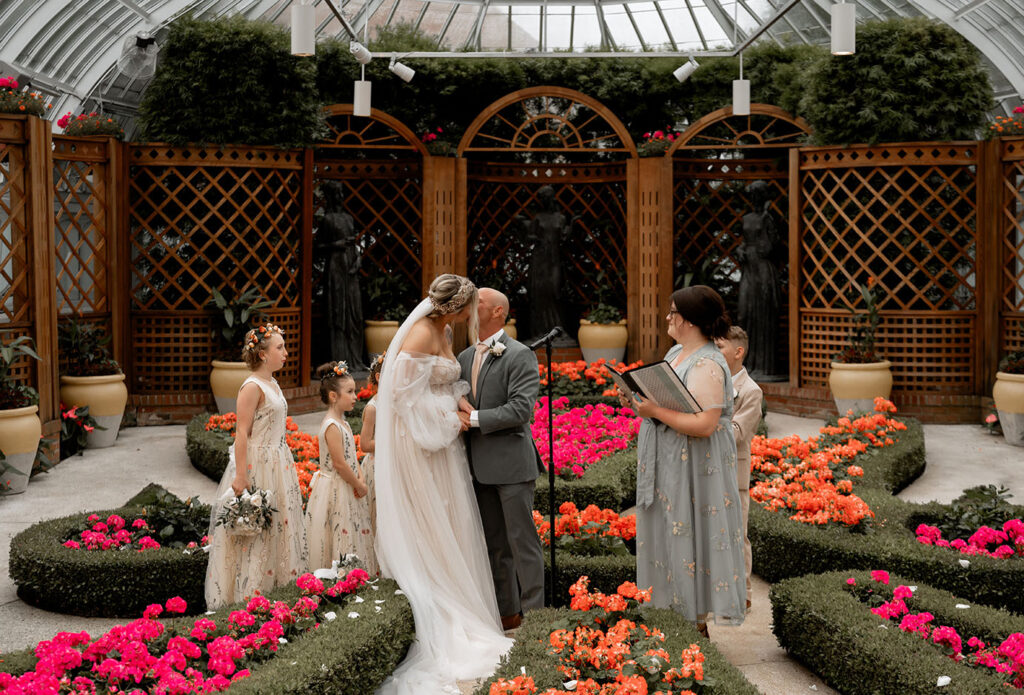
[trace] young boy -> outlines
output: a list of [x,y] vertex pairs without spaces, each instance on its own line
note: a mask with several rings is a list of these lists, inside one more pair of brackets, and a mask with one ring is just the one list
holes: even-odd
[[717,345],[725,358],[732,376],[734,391],[734,408],[732,420],[737,448],[737,467],[744,537],[744,551],[746,578],[747,610],[751,605],[751,578],[752,556],[751,547],[747,534],[749,506],[749,492],[751,465],[751,441],[758,427],[761,416],[762,391],[749,375],[742,365],[750,343],[746,332],[738,326],[732,326],[724,339],[717,340]]

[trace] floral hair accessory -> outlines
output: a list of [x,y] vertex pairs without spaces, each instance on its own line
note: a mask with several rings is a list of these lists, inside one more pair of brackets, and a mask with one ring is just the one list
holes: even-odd
[[258,349],[259,343],[266,338],[274,334],[283,335],[283,331],[276,325],[268,323],[259,326],[250,332],[251,337],[248,338],[245,345],[245,349],[250,350],[254,350]]
[[443,304],[438,303],[433,297],[429,297],[430,302],[436,311],[441,314],[449,314],[462,308],[469,300],[476,288],[474,284],[466,278],[462,278],[460,286],[454,296],[447,302]]
[[330,378],[337,377],[350,376],[350,371],[346,361],[339,361],[332,369],[324,373],[321,377],[321,381],[324,381]]

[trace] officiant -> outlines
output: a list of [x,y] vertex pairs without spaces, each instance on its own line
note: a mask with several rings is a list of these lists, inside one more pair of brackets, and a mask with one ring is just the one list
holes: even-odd
[[639,396],[630,404],[643,419],[638,440],[637,517],[637,585],[653,588],[653,604],[661,608],[671,608],[691,620],[706,637],[708,620],[713,618],[717,624],[740,625],[745,617],[745,571],[739,497],[736,470],[737,456],[731,420],[734,393],[729,369],[714,341],[725,336],[730,325],[722,297],[710,287],[698,285],[673,292],[666,318],[668,335],[676,342],[664,357],[699,404],[701,412],[688,413],[657,406]]

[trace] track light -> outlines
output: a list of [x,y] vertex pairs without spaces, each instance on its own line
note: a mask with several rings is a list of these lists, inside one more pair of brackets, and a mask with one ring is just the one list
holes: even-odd
[[750,81],[745,79],[737,79],[732,82],[733,88],[733,115],[738,116],[746,116],[750,115]]
[[308,4],[297,4],[291,6],[291,54],[298,56],[311,56],[315,54],[315,6]]
[[673,76],[681,83],[685,82],[697,69],[700,65],[691,57],[687,62],[682,65],[673,72]]
[[413,79],[416,71],[400,62],[397,61],[395,57],[391,57],[389,65],[389,70],[404,81],[408,83]]
[[831,54],[836,55],[851,55],[855,53],[856,39],[856,4],[847,2],[839,2],[831,6]]
[[354,86],[353,115],[363,117],[369,117],[371,114],[371,82],[367,80],[356,80]]
[[370,63],[373,57],[372,53],[364,46],[356,41],[352,41],[350,44],[350,51],[355,59],[362,65],[366,65]]

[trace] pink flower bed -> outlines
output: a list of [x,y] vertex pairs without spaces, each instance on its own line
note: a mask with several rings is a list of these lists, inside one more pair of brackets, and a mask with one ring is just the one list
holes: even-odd
[[916,529],[917,541],[922,544],[954,549],[965,555],[982,555],[1002,559],[1013,557],[1024,557],[1024,521],[1018,518],[1005,522],[1001,531],[983,525],[966,540],[956,539],[949,541],[942,538],[941,532],[937,527],[921,524]]
[[[92,524],[91,528],[80,532],[80,540],[69,539],[63,543],[64,547],[71,549],[83,549],[89,551],[132,548],[139,552],[149,549],[160,549],[162,545],[150,535],[151,531],[146,520],[141,518],[134,520],[129,526],[123,517],[112,515],[102,522],[97,514],[88,516],[88,522]],[[192,541],[187,544],[186,548],[196,548],[209,542],[204,535],[199,541]]]
[[60,632],[53,639],[39,642],[34,651],[38,661],[36,668],[17,677],[0,672],[0,691],[6,695],[91,694],[99,692],[150,693],[162,695],[178,695],[219,692],[250,675],[247,665],[261,653],[274,652],[285,637],[297,637],[319,626],[322,601],[351,593],[367,582],[368,576],[364,570],[356,569],[328,589],[310,573],[296,580],[305,593],[292,605],[282,601],[273,602],[260,595],[253,596],[244,610],[234,610],[220,625],[206,616],[193,621],[191,628],[169,628],[156,619],[165,612],[178,614],[186,612],[186,602],[179,597],[147,607],[142,617],[126,625],[119,625],[93,641],[86,632]]
[[[989,668],[1006,678],[1006,683],[1018,689],[1024,688],[1024,633],[1012,633],[997,646],[990,646],[975,636],[964,639],[952,626],[933,626],[934,614],[927,612],[912,613],[907,602],[913,600],[913,588],[900,584],[893,590],[893,599],[871,609],[872,613],[887,621],[898,621],[899,629],[933,643],[955,661],[972,667]],[[872,580],[888,585],[890,578],[888,572],[876,570],[871,573]],[[851,577],[847,581],[848,585],[855,586],[855,579]]]
[[[603,404],[589,405],[569,409],[569,398],[563,397],[553,400],[554,462],[556,475],[569,479],[582,477],[587,467],[618,451],[626,449],[636,439],[641,421],[630,408],[618,408]],[[536,402],[531,432],[545,467],[549,464],[548,420],[547,397],[542,397]]]

